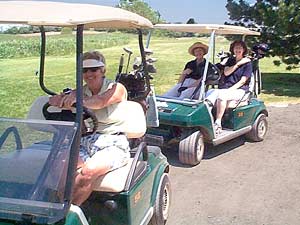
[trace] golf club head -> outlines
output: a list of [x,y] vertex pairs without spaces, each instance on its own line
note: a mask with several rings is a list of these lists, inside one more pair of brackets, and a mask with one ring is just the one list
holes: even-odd
[[133,52],[130,48],[126,47],[123,48],[123,49],[126,53],[130,54],[134,53]]
[[145,48],[144,50],[146,55],[150,55],[154,53],[153,52],[150,48]]

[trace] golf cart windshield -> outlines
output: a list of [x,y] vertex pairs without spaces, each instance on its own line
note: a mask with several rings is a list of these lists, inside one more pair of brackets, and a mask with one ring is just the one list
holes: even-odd
[[66,179],[71,147],[75,133],[75,123],[71,122],[32,120],[20,120],[0,118],[0,214],[1,218],[19,220],[23,220],[27,216],[30,221],[40,223],[51,223],[63,217],[68,205],[65,203],[65,192]]

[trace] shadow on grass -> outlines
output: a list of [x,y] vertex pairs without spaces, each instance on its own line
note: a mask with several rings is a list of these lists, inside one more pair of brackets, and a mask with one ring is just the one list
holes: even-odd
[[300,90],[299,86],[300,82],[300,73],[263,73],[262,76],[262,82],[263,88],[262,93],[267,94],[272,94],[276,96],[277,96],[300,97]]

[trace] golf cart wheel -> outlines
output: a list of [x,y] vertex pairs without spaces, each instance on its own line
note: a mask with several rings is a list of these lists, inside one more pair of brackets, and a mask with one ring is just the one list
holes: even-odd
[[160,181],[156,197],[154,206],[153,215],[150,221],[149,225],[164,225],[168,219],[170,206],[171,200],[171,186],[169,178],[169,175],[166,173],[164,173],[161,178]]
[[197,131],[186,137],[181,139],[181,140],[179,144],[179,161],[184,164],[192,165],[193,166],[199,164],[203,157],[205,148],[203,137],[203,136],[200,131]]
[[257,118],[250,132],[246,134],[246,138],[252,141],[258,142],[264,140],[266,134],[268,129],[268,123],[265,114],[260,114]]

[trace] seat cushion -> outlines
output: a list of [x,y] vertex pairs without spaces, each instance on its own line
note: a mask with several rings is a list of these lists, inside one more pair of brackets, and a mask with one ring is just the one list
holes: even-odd
[[128,163],[124,166],[122,167],[107,173],[106,174],[99,177],[94,184],[93,190],[95,191],[106,192],[120,192],[124,190],[126,181],[134,158],[130,158]]

